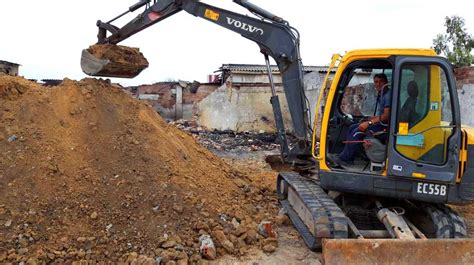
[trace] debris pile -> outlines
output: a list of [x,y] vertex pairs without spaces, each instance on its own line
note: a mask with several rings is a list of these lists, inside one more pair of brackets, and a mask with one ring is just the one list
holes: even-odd
[[175,261],[179,264],[197,263],[202,259],[212,259],[226,254],[242,256],[255,249],[273,252],[277,244],[274,238],[266,238],[259,233],[258,225],[265,221],[276,222],[278,215],[278,205],[272,189],[257,186],[243,173],[233,168],[199,145],[191,136],[164,122],[151,107],[130,97],[120,89],[100,80],[86,79],[78,82],[65,79],[59,87],[48,89],[18,77],[0,76],[0,263],[14,262],[66,263],[77,260],[150,263]]
[[199,127],[195,121],[180,120],[169,123],[182,130],[193,134],[200,144],[212,151],[226,151],[238,153],[242,153],[254,151],[275,151],[280,150],[276,133],[254,132],[237,132],[229,130],[225,130],[221,131],[217,130],[208,130],[200,126]]

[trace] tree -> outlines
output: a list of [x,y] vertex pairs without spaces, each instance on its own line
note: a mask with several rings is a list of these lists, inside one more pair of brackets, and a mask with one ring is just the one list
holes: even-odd
[[468,33],[465,27],[465,22],[463,18],[458,16],[454,16],[450,17],[446,17],[445,20],[446,34],[438,34],[433,41],[434,48],[437,53],[446,56],[449,61],[457,67],[468,66],[474,63],[474,57],[471,53],[471,51],[474,47],[474,40],[472,36]]

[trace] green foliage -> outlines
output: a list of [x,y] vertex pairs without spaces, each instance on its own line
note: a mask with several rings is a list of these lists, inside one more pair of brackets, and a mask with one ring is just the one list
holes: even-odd
[[474,40],[470,34],[467,31],[465,27],[465,22],[463,18],[458,16],[454,16],[450,17],[446,17],[445,20],[446,34],[438,34],[433,41],[434,48],[437,53],[446,56],[449,61],[457,67],[468,66],[474,63],[474,57],[471,53],[471,51],[474,47]]

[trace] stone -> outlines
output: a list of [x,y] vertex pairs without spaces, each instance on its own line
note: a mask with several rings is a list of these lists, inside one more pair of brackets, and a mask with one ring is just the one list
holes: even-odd
[[247,232],[247,229],[243,226],[238,226],[233,232],[233,234],[239,237]]
[[185,259],[178,259],[177,264],[178,265],[187,265],[189,262],[188,257],[187,259],[187,255]]
[[235,248],[233,243],[231,241],[227,240],[223,242],[222,245],[226,251],[230,254],[233,254],[235,252]]
[[174,205],[173,208],[174,211],[179,214],[183,213],[184,209],[183,206],[179,205]]
[[224,242],[228,240],[223,231],[219,230],[215,231],[214,230],[214,235],[217,240],[217,242],[218,242],[223,245]]
[[98,218],[98,216],[97,212],[94,211],[90,216],[90,218],[94,220]]
[[240,225],[240,223],[234,218],[232,218],[231,223],[232,224],[234,228],[238,228]]
[[257,241],[258,239],[258,234],[256,230],[252,229],[251,229],[246,232],[245,242],[250,245]]
[[276,251],[276,247],[270,244],[269,245],[265,245],[263,248],[263,251],[266,253],[272,253]]
[[29,251],[28,248],[21,248],[17,250],[18,254],[19,255],[23,255],[27,253]]
[[175,240],[169,240],[165,242],[160,246],[165,249],[166,249],[175,247],[177,244]]
[[35,258],[29,258],[26,263],[26,265],[35,265],[39,263],[37,259]]

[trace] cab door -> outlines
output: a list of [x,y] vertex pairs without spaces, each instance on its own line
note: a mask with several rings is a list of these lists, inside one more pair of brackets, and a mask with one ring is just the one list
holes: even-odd
[[445,59],[436,57],[404,57],[397,57],[393,79],[393,89],[389,144],[387,152],[388,163],[387,172],[389,176],[402,177],[445,182],[454,182],[458,165],[461,134],[459,106],[452,67]]

